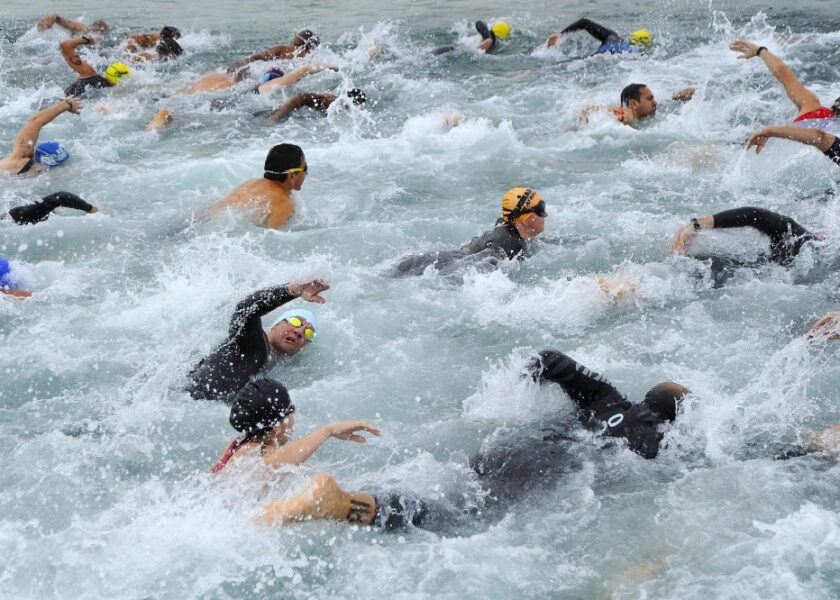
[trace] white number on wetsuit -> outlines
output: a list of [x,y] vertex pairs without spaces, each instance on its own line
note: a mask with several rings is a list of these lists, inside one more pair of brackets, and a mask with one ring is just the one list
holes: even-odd
[[622,422],[624,418],[623,414],[619,413],[614,415],[607,420],[607,425],[610,427],[615,427]]

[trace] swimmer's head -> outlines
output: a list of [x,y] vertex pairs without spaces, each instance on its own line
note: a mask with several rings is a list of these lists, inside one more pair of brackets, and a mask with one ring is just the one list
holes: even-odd
[[649,390],[645,396],[643,403],[650,411],[669,421],[675,421],[677,410],[680,402],[690,391],[682,385],[669,381],[658,384]]
[[494,24],[491,28],[492,31],[498,39],[507,39],[511,33],[511,27],[507,22],[501,21]]
[[527,239],[535,237],[544,231],[544,220],[547,215],[545,203],[537,192],[529,188],[519,187],[509,189],[504,195],[501,202],[502,212],[502,222],[515,226],[518,232]]
[[0,258],[0,289],[17,289],[17,282],[10,265],[8,261],[1,257]]
[[314,34],[311,30],[306,29],[296,32],[292,44],[297,48],[304,48],[308,52],[312,51],[320,45],[320,40],[318,36]]
[[273,147],[268,154],[264,166],[264,178],[280,182],[291,181],[292,189],[299,190],[302,185],[308,170],[303,151],[299,146],[292,144],[280,144]]
[[655,115],[657,107],[657,103],[650,88],[644,84],[634,83],[627,86],[622,90],[620,98],[621,106],[630,108],[638,118],[642,118]]
[[109,65],[104,74],[103,77],[113,85],[116,85],[123,80],[131,77],[131,71],[129,67],[123,63],[116,62]]
[[266,83],[274,79],[285,76],[283,70],[278,67],[271,67],[262,74],[260,79],[261,83]]
[[179,43],[174,39],[168,38],[163,38],[156,48],[158,55],[161,59],[167,59],[179,56],[183,53],[183,50]]
[[294,413],[295,409],[287,389],[282,383],[271,379],[260,379],[248,383],[238,392],[232,405],[229,420],[234,429],[244,434],[247,440],[262,438]]
[[34,155],[34,158],[37,163],[49,168],[55,167],[64,163],[69,158],[69,154],[59,141],[48,141],[37,144]]
[[162,28],[159,35],[163,39],[171,39],[176,40],[180,38],[182,34],[180,30],[176,27],[167,25]]
[[96,32],[104,34],[109,32],[111,30],[111,26],[103,20],[98,20],[91,23],[90,29]]
[[353,88],[347,91],[346,96],[352,100],[355,105],[361,105],[366,103],[366,95],[364,91],[358,88]]
[[634,45],[641,46],[649,46],[652,41],[652,36],[648,29],[640,29],[635,31],[630,35],[628,39],[629,43]]
[[308,310],[299,308],[284,312],[275,322],[267,334],[267,338],[271,348],[283,355],[291,355],[296,353],[314,339],[317,326],[317,322],[313,313]]

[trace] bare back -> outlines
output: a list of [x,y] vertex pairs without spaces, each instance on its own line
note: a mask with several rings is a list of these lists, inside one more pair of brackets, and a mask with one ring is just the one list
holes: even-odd
[[292,215],[294,211],[294,205],[289,195],[278,183],[264,178],[248,180],[236,188],[211,209],[211,213],[215,214],[229,208],[248,209],[249,213],[255,215],[255,224],[270,228],[280,228]]
[[203,76],[193,84],[187,88],[185,88],[179,91],[186,94],[193,94],[201,92],[208,92],[221,91],[235,86],[236,84],[234,77],[223,72],[212,72]]

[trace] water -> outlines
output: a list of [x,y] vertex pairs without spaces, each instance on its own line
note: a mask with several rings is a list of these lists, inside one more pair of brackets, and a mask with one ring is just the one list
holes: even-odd
[[[4,180],[0,211],[62,188],[77,193],[102,209],[96,216],[62,213],[35,227],[1,227],[0,254],[11,259],[36,295],[24,302],[0,301],[0,451],[6,458],[0,478],[0,597],[242,598],[287,597],[830,598],[840,591],[838,468],[817,458],[775,463],[771,454],[839,420],[837,345],[804,343],[800,336],[818,316],[836,308],[837,204],[797,199],[833,186],[837,168],[813,150],[773,139],[759,158],[733,145],[764,124],[789,122],[795,112],[761,62],[736,61],[728,42],[743,36],[777,51],[826,103],[837,97],[839,28],[832,3],[813,1],[789,8],[753,3],[657,2],[643,11],[604,1],[585,7],[545,2],[484,2],[467,7],[427,2],[298,4],[255,1],[235,12],[219,3],[86,4],[88,19],[106,18],[124,32],[181,25],[186,56],[173,65],[147,67],[114,92],[107,114],[90,101],[80,116],[61,115],[41,137],[65,141],[74,159],[54,173]],[[264,530],[250,523],[264,499],[292,494],[312,473],[332,472],[347,489],[474,497],[478,490],[466,462],[487,436],[536,431],[544,419],[571,411],[558,389],[536,389],[517,376],[527,356],[552,346],[603,372],[634,400],[666,377],[684,383],[696,394],[656,462],[617,448],[533,502],[516,506],[499,522],[476,522],[459,536],[413,531],[392,535],[330,522]],[[332,440],[306,465],[268,479],[212,481],[208,471],[232,432],[223,405],[194,402],[178,389],[191,365],[222,339],[234,303],[253,289],[308,275],[330,280],[316,344],[270,372],[292,388],[299,434],[340,418],[369,418],[386,434],[364,447]],[[667,257],[667,242],[688,218],[746,204],[781,211],[828,238],[819,255],[805,253],[792,268],[745,272],[718,291],[696,278],[686,260]],[[381,277],[397,256],[460,244],[493,225],[502,193],[516,184],[537,188],[550,208],[544,242],[534,258],[490,272],[465,271],[462,283],[428,276],[395,281]],[[3,153],[26,117],[73,79],[56,50],[61,33],[35,34],[30,25],[45,12],[79,16],[73,2],[4,6],[0,50],[0,137]],[[317,75],[274,97],[250,96],[222,113],[209,111],[210,97],[178,97],[168,92],[244,53],[286,39],[301,26],[319,31],[325,44],[315,57],[339,64],[342,72]],[[311,169],[287,229],[266,232],[229,213],[174,236],[169,234],[247,178],[259,176],[267,149],[281,141],[301,144]],[[582,34],[551,51],[535,47],[583,11],[623,32],[645,25],[658,37],[653,54],[627,61],[603,56],[582,63],[560,63],[594,47]],[[589,103],[615,103],[624,84],[646,82],[661,101],[688,84],[699,88],[689,105],[663,103],[655,120],[634,131],[602,117],[580,127],[576,114]],[[249,116],[279,103],[293,92],[355,87],[368,91],[369,108],[263,127]],[[496,56],[475,55],[472,19],[510,20],[517,33]],[[602,273],[638,287],[635,298],[613,304],[592,279]],[[160,134],[142,131],[143,124],[161,107],[172,109],[177,123]],[[714,243],[748,251],[761,245],[759,238],[714,232]],[[454,41],[459,51],[434,59],[426,51]],[[464,124],[447,131],[444,115],[463,114]],[[385,54],[369,61],[371,45]]]

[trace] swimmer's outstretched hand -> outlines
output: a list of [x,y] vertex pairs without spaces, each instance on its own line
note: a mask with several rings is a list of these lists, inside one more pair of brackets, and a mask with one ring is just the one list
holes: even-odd
[[329,432],[331,437],[348,441],[354,441],[358,443],[366,443],[366,438],[356,433],[358,431],[365,431],[377,436],[381,436],[381,432],[378,428],[367,422],[361,421],[344,421],[329,425]]
[[757,53],[760,46],[754,43],[744,40],[736,40],[730,44],[730,50],[743,53],[736,58],[740,59],[749,59],[757,56]]
[[689,224],[680,229],[672,243],[669,249],[670,253],[675,254],[684,254],[687,242],[695,235],[696,230],[693,224]]
[[754,133],[745,141],[744,146],[747,150],[755,146],[756,154],[760,154],[770,137],[767,127]]
[[81,102],[77,98],[73,96],[69,96],[63,101],[67,103],[67,112],[70,112],[74,114],[79,114],[81,109],[83,106]]
[[552,47],[562,40],[562,33],[555,33],[548,37],[546,43],[547,47]]
[[823,338],[831,340],[835,340],[840,339],[840,312],[830,312],[815,323],[805,336],[810,340],[817,338]]
[[687,102],[691,100],[697,88],[690,86],[679,91],[672,95],[672,100],[677,101],[683,102]]
[[312,279],[301,281],[291,282],[288,286],[289,292],[293,295],[301,298],[307,301],[321,304],[327,301],[319,295],[320,293],[330,289],[330,285],[323,279]]

